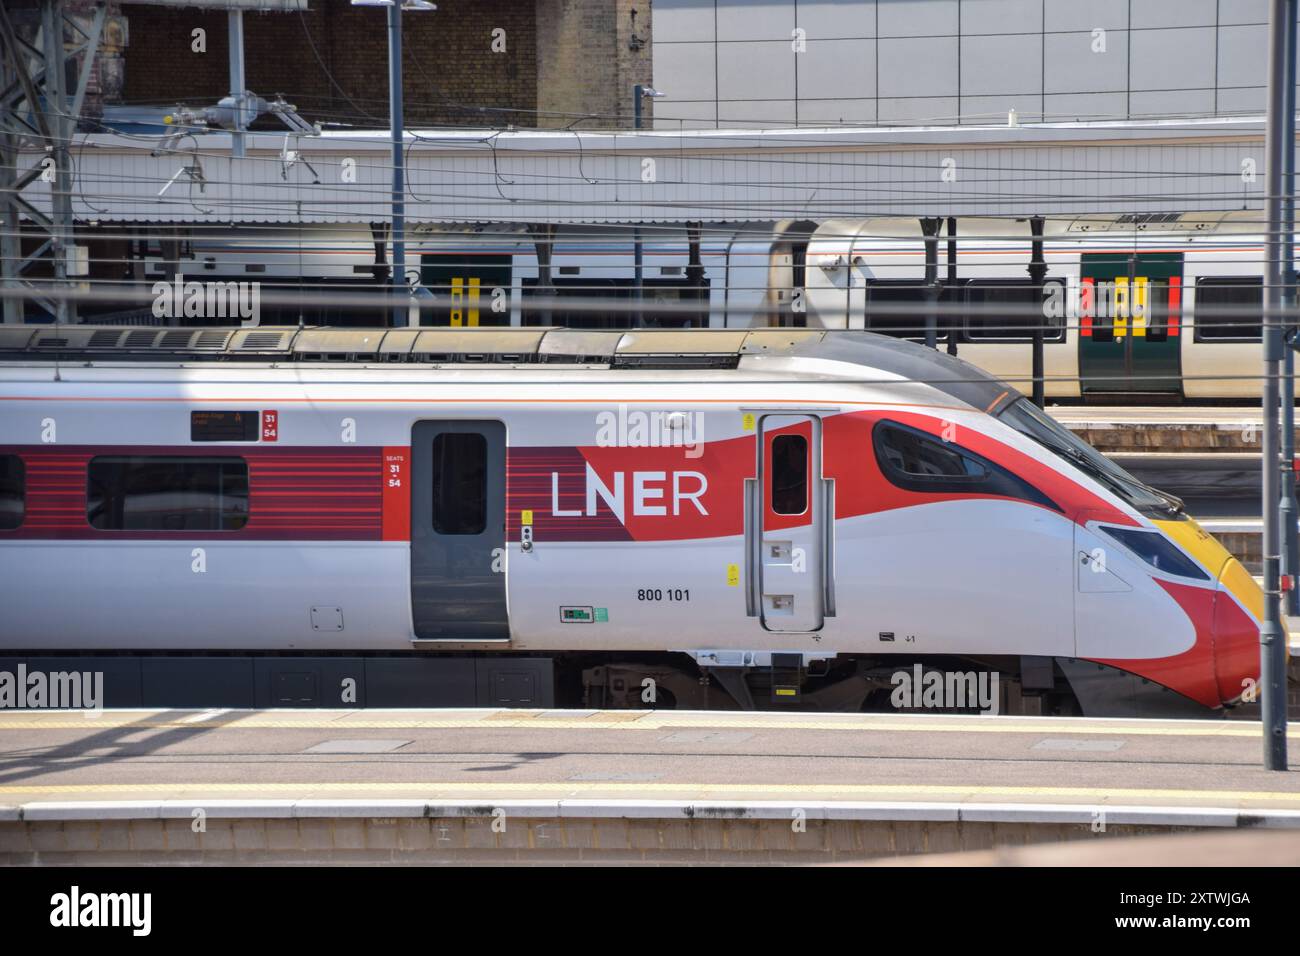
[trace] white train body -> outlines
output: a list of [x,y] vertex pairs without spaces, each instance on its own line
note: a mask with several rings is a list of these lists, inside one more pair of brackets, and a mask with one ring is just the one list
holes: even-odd
[[180,345],[177,330],[0,329],[0,475],[8,475],[8,524],[0,527],[0,654],[130,652],[587,654],[613,661],[642,652],[687,654],[704,667],[768,667],[790,659],[806,669],[846,660],[1031,658],[1096,664],[1150,681],[1206,708],[1233,702],[1255,672],[1260,591],[1236,561],[1157,493],[1092,467],[1086,447],[1036,418],[1012,388],[947,355],[875,335],[796,330],[604,333],[545,330],[196,330]]

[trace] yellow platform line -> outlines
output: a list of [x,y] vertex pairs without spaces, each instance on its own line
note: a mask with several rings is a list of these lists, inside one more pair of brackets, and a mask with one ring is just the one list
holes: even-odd
[[520,783],[382,782],[105,784],[0,785],[0,798],[33,796],[98,798],[129,794],[177,794],[209,798],[218,793],[273,795],[295,794],[306,800],[306,794],[363,795],[409,792],[463,795],[486,800],[507,795],[522,796],[555,795],[580,796],[597,792],[644,795],[692,794],[716,797],[761,794],[783,797],[838,795],[848,798],[916,797],[975,798],[1066,798],[1091,803],[1141,800],[1198,801],[1197,806],[1215,807],[1243,801],[1300,803],[1300,792],[1027,786],[988,786],[901,784],[753,784],[557,782]]
[[[557,718],[507,711],[448,717],[369,717],[358,711],[288,716],[263,712],[223,714],[209,721],[193,722],[181,717],[106,712],[97,717],[69,715],[65,713],[0,715],[0,731],[140,729],[179,729],[198,731],[285,729],[327,730],[474,729],[572,729],[617,730],[727,729],[1024,734],[1047,735],[1259,738],[1263,732],[1256,722],[1218,721],[1090,721],[1086,719],[1036,720],[1019,718],[963,717],[846,716],[835,719],[738,713],[730,715],[648,713],[643,714],[607,713],[587,717]],[[1292,723],[1289,733],[1300,734],[1300,724]]]

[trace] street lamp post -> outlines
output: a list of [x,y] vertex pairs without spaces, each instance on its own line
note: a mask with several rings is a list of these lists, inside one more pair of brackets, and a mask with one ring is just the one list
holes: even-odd
[[[643,245],[640,227],[635,227],[634,232],[634,278],[635,324],[640,328],[644,319],[642,310],[644,295]],[[656,98],[662,96],[662,93],[650,87],[637,83],[633,88],[634,110],[634,129],[638,130],[642,129],[642,101],[644,97]]]
[[400,3],[390,0],[350,0],[353,6],[387,6],[390,132],[392,175],[390,220],[392,253],[391,260],[390,287],[394,301],[391,316],[392,326],[408,325],[409,307],[401,302],[401,294],[406,291],[405,272],[405,209],[402,53],[402,24],[401,15],[403,10],[425,11],[436,10],[436,5],[425,0],[404,0]]
[[1265,605],[1260,635],[1262,702],[1265,768],[1274,771],[1287,771],[1287,719],[1286,631],[1283,625],[1280,558],[1282,540],[1280,519],[1281,481],[1279,402],[1284,350],[1282,308],[1291,243],[1284,233],[1286,215],[1285,188],[1286,152],[1294,149],[1294,113],[1288,114],[1289,99],[1286,88],[1296,83],[1287,54],[1288,32],[1295,29],[1297,0],[1270,0],[1269,31],[1266,194],[1267,221],[1262,332],[1263,352],[1263,429],[1262,468],[1263,553]]

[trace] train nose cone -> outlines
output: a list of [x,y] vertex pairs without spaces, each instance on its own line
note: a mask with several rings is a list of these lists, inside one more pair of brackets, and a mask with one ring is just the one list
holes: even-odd
[[1260,669],[1259,633],[1264,611],[1264,592],[1235,557],[1225,563],[1219,576],[1213,624],[1215,669],[1220,698],[1225,704],[1237,701],[1258,684]]

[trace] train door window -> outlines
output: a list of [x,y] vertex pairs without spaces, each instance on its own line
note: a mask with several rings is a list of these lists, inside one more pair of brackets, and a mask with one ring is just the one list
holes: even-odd
[[1206,277],[1198,279],[1195,288],[1195,341],[1218,341],[1259,342],[1261,335],[1261,313],[1263,306],[1263,281],[1261,276],[1234,276],[1230,277]]
[[771,483],[772,511],[780,515],[802,515],[808,510],[808,441],[803,435],[778,435],[773,438],[771,446],[771,461],[772,479]]
[[1090,336],[1094,342],[1108,343],[1115,341],[1114,326],[1113,283],[1108,281],[1097,282],[1093,277],[1083,277],[1082,282],[1082,293],[1081,314],[1089,320]]
[[1166,341],[1168,336],[1169,322],[1169,288],[1167,280],[1154,280],[1138,277],[1135,292],[1135,308],[1141,310],[1140,317],[1145,323],[1145,337],[1150,341]]
[[247,461],[234,457],[131,457],[95,457],[88,464],[87,519],[93,528],[112,531],[236,531],[247,523],[249,511],[249,482]]
[[[968,341],[1013,342],[1032,342],[1034,325],[1043,325],[1044,342],[1065,342],[1065,284],[1059,280],[1047,280],[1041,293],[1032,279],[970,280],[963,289],[967,310],[966,337]],[[1059,309],[1049,308],[1048,304],[1054,301],[1061,303]]]
[[0,530],[13,530],[23,523],[25,508],[25,468],[23,460],[18,455],[0,455]]
[[485,530],[487,511],[487,441],[481,433],[445,433],[437,434],[432,443],[432,519],[435,532],[445,535],[479,535]]

